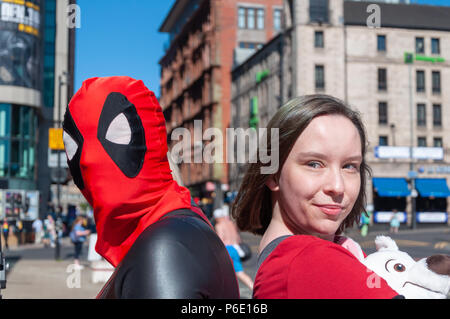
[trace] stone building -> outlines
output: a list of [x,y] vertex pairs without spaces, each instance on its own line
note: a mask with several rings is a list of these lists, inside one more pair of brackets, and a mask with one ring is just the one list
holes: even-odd
[[[450,94],[443,89],[450,78],[450,25],[447,18],[450,14],[450,7],[380,3],[370,7],[372,3],[340,0],[332,1],[291,0],[285,2],[284,11],[288,28],[284,35],[289,41],[284,41],[284,57],[292,71],[284,72],[282,82],[285,90],[293,92],[282,97],[319,93],[329,94],[338,97],[360,112],[366,127],[369,143],[367,160],[373,171],[372,178],[367,186],[369,208],[375,211],[374,222],[388,222],[394,208],[404,213],[404,222],[412,224],[411,210],[417,211],[417,222],[443,223],[448,222],[449,200],[450,192],[447,186],[450,174],[450,118],[447,114],[450,104]],[[232,114],[243,114],[239,124],[248,122],[250,114],[245,109],[254,95],[260,100],[264,98],[264,81],[245,86],[241,84],[266,67],[267,61],[260,57],[277,54],[268,44],[233,70]],[[259,114],[268,114],[269,119],[285,99],[278,101],[268,100],[269,107],[259,102]],[[410,192],[416,188],[418,197],[413,200]],[[247,96],[247,102],[239,100],[238,96]],[[265,125],[265,121],[261,116],[260,125]],[[278,91],[276,84],[270,90]],[[413,147],[413,160],[409,158]]]

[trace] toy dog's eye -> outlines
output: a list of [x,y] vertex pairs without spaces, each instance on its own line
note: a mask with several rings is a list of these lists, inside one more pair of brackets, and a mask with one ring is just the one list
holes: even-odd
[[406,268],[403,264],[399,263],[398,263],[394,265],[394,270],[398,272],[403,272],[407,269]]

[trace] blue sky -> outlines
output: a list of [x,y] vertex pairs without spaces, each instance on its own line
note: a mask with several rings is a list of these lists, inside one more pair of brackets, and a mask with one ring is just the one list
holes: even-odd
[[88,78],[98,76],[127,75],[144,81],[145,85],[159,97],[159,90],[160,68],[158,62],[163,55],[163,46],[168,36],[157,31],[175,0],[107,0],[78,0],[77,3],[80,7],[81,15],[81,27],[76,29],[75,68],[75,91],[81,87],[83,81]]
[[[158,32],[160,26],[175,0],[77,0],[81,10],[81,28],[76,30],[75,90],[78,90],[85,79],[96,76],[127,75],[144,81],[145,85],[159,97],[160,68],[158,62],[163,55],[163,46],[169,36]],[[442,5],[450,5],[450,0],[412,0],[412,2]]]

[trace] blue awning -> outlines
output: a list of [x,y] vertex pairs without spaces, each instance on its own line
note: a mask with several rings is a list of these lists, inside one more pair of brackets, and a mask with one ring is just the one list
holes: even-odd
[[447,185],[446,179],[444,178],[437,179],[425,178],[415,179],[415,186],[417,190],[422,197],[429,197],[444,198],[450,196],[450,191]]
[[375,190],[378,194],[378,196],[383,197],[405,197],[410,195],[410,191],[408,188],[407,182],[405,178],[373,178],[373,185]]

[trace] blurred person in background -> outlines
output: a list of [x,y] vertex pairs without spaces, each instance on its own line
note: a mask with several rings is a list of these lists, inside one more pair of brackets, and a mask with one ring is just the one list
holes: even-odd
[[83,244],[86,240],[88,235],[90,234],[90,230],[86,229],[87,223],[87,219],[82,216],[78,216],[73,223],[72,228],[70,235],[71,240],[74,245],[75,252],[74,255],[74,262],[79,268],[83,268],[80,264],[80,258],[82,251]]
[[10,230],[8,220],[7,222],[6,217],[3,221],[2,226],[2,233],[4,238],[5,246],[6,249],[9,249],[8,241],[9,233]]
[[33,222],[32,227],[35,234],[35,242],[36,244],[41,243],[44,234],[43,231],[43,225],[42,221],[38,218],[34,221]]

